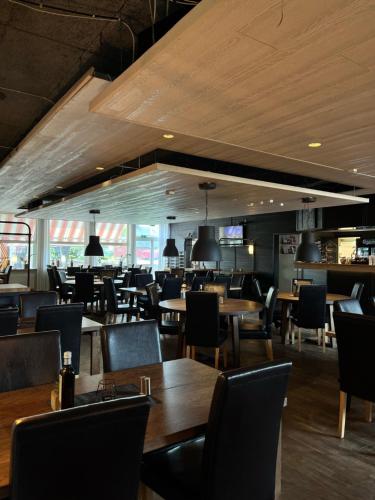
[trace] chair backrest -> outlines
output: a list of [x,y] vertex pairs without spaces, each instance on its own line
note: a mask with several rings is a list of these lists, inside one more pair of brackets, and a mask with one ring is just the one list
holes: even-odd
[[264,303],[265,300],[263,295],[262,292],[259,280],[255,278],[252,279],[251,288],[251,293],[254,300],[260,303]]
[[275,286],[271,286],[268,291],[264,305],[263,314],[263,326],[265,330],[269,333],[271,332],[273,317],[276,305],[277,299],[278,290]]
[[132,287],[136,286],[135,283],[135,275],[140,274],[141,274],[141,269],[139,266],[138,268],[132,267],[129,271],[131,272],[130,285]]
[[10,265],[8,265],[5,271],[5,274],[3,278],[3,284],[9,284],[11,272],[12,270],[12,266]]
[[92,302],[94,295],[95,290],[94,285],[94,273],[90,272],[80,272],[75,274],[75,282],[74,301],[79,302],[87,303],[88,302]]
[[363,291],[364,287],[364,283],[358,282],[356,282],[353,286],[352,292],[351,293],[351,297],[352,299],[356,299],[359,301],[360,301]]
[[231,286],[231,282],[232,280],[231,276],[215,276],[213,281],[216,283],[220,283],[225,284],[227,291],[229,291]]
[[227,296],[227,287],[225,283],[220,283],[212,282],[210,283],[206,282],[203,286],[203,290],[206,292],[216,293],[220,297],[226,298]]
[[194,276],[191,286],[191,291],[199,291],[200,289],[201,284],[203,290],[203,286],[207,281],[207,277],[205,276]]
[[337,341],[339,368],[339,379],[340,389],[345,392],[354,396],[370,401],[375,401],[375,366],[373,358],[373,354],[375,351],[375,317],[371,316],[346,313],[335,311],[333,314]]
[[241,368],[220,374],[216,383],[206,432],[202,468],[203,485],[201,498],[208,500],[246,500],[250,499],[265,500],[274,499],[277,454],[279,437],[280,423],[292,363],[275,361],[249,368]]
[[170,273],[163,271],[156,271],[154,272],[155,276],[155,280],[159,285],[161,288],[163,285],[164,281],[166,277],[170,277]]
[[344,299],[346,300],[335,301],[334,304],[334,310],[336,311],[354,314],[358,314],[363,315],[363,311],[361,306],[359,300],[355,299]]
[[[137,494],[145,433],[149,411],[149,400],[145,397],[140,397],[135,400],[118,399],[20,419],[15,422],[12,431],[11,466],[11,500],[28,500],[32,498],[40,500],[109,499],[133,500],[137,498]],[[106,464],[96,469],[93,459],[99,451]],[[70,471],[62,478],[62,473],[68,466]]]
[[186,293],[186,320],[185,327],[186,341],[187,345],[203,346],[210,347],[219,347],[220,320],[219,315],[219,298],[217,293],[191,291]]
[[0,294],[0,309],[3,308],[8,308],[19,307],[19,294],[18,294],[12,293],[14,294]]
[[300,287],[298,306],[298,326],[310,329],[324,328],[326,320],[326,296],[327,290],[326,286],[320,285],[304,285]]
[[125,272],[123,276],[122,288],[123,287],[128,288],[130,286],[130,282],[131,274],[130,272]]
[[57,380],[59,371],[61,367],[60,334],[58,331],[42,331],[44,332],[13,335],[0,337],[0,392],[10,391],[33,386],[55,382]]
[[214,274],[213,270],[208,270],[204,276],[205,276],[207,281],[213,281],[214,279]]
[[66,351],[72,351],[72,364],[76,374],[79,374],[80,368],[80,356],[81,334],[82,320],[84,305],[83,303],[75,303],[71,304],[63,304],[51,306],[40,306],[37,310],[35,330],[39,332],[49,330],[58,330],[61,334],[61,355]]
[[57,287],[57,284],[55,274],[53,267],[47,267],[47,272],[49,283],[49,290],[52,291],[56,291]]
[[103,366],[104,372],[111,372],[139,366],[148,365],[162,362],[158,324],[156,320],[146,320],[143,321],[104,325],[101,332],[101,339],[103,359]]
[[105,269],[101,270],[99,274],[101,279],[102,279],[105,277],[109,277],[115,279],[116,279],[118,270],[116,269],[118,268],[111,268],[109,269]]
[[20,315],[22,319],[35,318],[36,316],[37,309],[39,306],[50,305],[56,305],[58,297],[56,291],[38,291],[34,292],[30,292],[26,293],[20,295]]
[[186,284],[190,286],[191,285],[195,275],[195,274],[196,273],[188,271],[190,272],[185,272],[184,279]]
[[144,288],[145,286],[146,285],[152,282],[153,282],[153,278],[152,274],[141,273],[143,274],[139,274],[135,275],[135,286],[138,288]]
[[52,268],[54,275],[55,281],[57,285],[58,286],[60,291],[62,291],[63,286],[63,280],[62,282],[61,276],[56,266],[53,266]]
[[19,312],[18,307],[11,307],[13,308],[0,309],[0,336],[13,335],[17,333],[18,320],[18,316]]
[[305,279],[293,278],[291,282],[291,292],[297,296],[299,294],[300,288],[301,286],[305,286],[312,285],[313,283],[313,279]]
[[145,287],[149,303],[149,307],[150,306],[154,308],[157,308],[159,303],[159,297],[157,284],[154,282],[147,284]]
[[81,267],[79,266],[68,266],[67,269],[67,275],[72,276],[76,276],[74,275],[78,272],[81,272]]
[[59,276],[60,276],[61,282],[63,285],[67,279],[66,274],[67,273],[63,270],[59,270],[57,271]]
[[106,301],[106,311],[109,313],[116,314],[118,303],[114,281],[112,278],[105,277],[103,278],[104,288],[104,294]]
[[171,270],[171,274],[173,277],[182,278],[184,277],[184,272],[185,272],[184,268],[172,268]]
[[231,279],[231,286],[236,287],[242,287],[244,282],[244,274],[232,274]]
[[171,299],[180,298],[181,294],[182,278],[166,278],[163,284],[161,296],[161,300],[167,300]]

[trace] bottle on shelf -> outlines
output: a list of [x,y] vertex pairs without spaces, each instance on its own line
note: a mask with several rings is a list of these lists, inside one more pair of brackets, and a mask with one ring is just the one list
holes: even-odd
[[203,284],[200,284],[199,287],[199,291],[203,291]]
[[60,409],[64,409],[74,407],[75,381],[75,374],[74,370],[72,366],[72,353],[69,351],[65,351],[63,358],[63,367],[60,371],[59,376],[59,397]]

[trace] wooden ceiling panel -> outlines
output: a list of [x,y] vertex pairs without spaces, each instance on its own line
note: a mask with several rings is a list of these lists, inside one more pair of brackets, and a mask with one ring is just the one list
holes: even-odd
[[[97,216],[97,220],[107,222],[147,223],[152,224],[165,223],[167,215],[175,215],[178,222],[204,219],[205,207],[205,195],[198,187],[199,182],[212,181],[217,182],[217,189],[209,192],[209,218],[213,219],[222,217],[251,215],[294,210],[303,208],[302,196],[316,196],[314,208],[347,204],[367,203],[368,199],[296,187],[202,171],[162,164],[155,164],[117,178],[63,199],[64,200],[24,213],[29,217],[36,218],[78,220],[91,220],[90,209],[101,209],[101,214]],[[170,195],[165,192],[172,189],[174,194]]]

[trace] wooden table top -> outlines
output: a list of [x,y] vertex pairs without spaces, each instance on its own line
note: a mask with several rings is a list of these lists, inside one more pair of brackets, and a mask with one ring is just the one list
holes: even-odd
[[[113,373],[81,377],[76,380],[76,393],[83,393],[96,390],[100,379],[107,377],[114,378],[117,385],[134,383],[139,387],[139,377],[144,375],[151,377],[152,395],[158,403],[151,407],[146,433],[144,451],[151,451],[198,435],[204,431],[208,418],[215,383],[219,372],[212,368],[190,359],[185,358],[154,365],[146,366]],[[6,498],[9,486],[9,469],[12,423],[18,418],[45,413],[51,411],[50,396],[53,384],[49,384],[31,388],[8,392],[0,393],[0,498]]]
[[[146,289],[143,287],[120,287],[119,290],[122,291],[130,293],[134,295],[140,296],[147,295]],[[162,288],[158,286],[157,290],[159,291],[157,292],[161,292]]]
[[[281,301],[294,302],[298,302],[299,300],[299,296],[294,296],[293,293],[289,292],[281,291],[282,292],[278,292],[277,299]],[[326,296],[326,303],[329,305],[333,304],[334,301],[349,299],[350,297],[345,295],[329,293],[327,293]]]
[[[219,315],[226,315],[235,316],[247,313],[255,313],[260,311],[263,309],[263,305],[257,302],[248,300],[238,299],[225,298],[223,304],[219,304]],[[177,312],[186,312],[186,299],[172,299],[159,302],[159,306],[164,309]]]
[[[82,319],[81,333],[94,332],[100,332],[100,330],[103,325],[102,324],[83,316]],[[36,318],[32,318],[22,319],[21,317],[21,327],[16,331],[19,333],[31,333],[35,331],[35,322]]]
[[30,290],[30,288],[25,285],[16,283],[11,283],[9,284],[0,284],[0,294],[23,292],[31,291]]

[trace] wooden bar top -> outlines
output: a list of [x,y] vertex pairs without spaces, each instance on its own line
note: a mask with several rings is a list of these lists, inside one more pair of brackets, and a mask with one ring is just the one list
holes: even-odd
[[372,266],[364,264],[346,264],[330,263],[332,264],[324,263],[311,263],[295,262],[294,265],[295,269],[325,270],[345,272],[360,273],[375,273],[375,266]]
[[[76,378],[76,394],[96,391],[99,381],[107,377],[115,380],[116,385],[127,384],[134,384],[139,386],[139,379],[142,375],[151,377],[152,396],[156,402],[151,408],[146,432],[144,452],[151,451],[198,435],[204,431],[208,418],[214,388],[219,371],[190,359],[184,358],[153,365],[136,368],[123,371]],[[54,384],[48,384],[40,386],[8,392],[0,393],[0,499],[7,497],[9,486],[9,474],[11,435],[12,424],[16,419],[28,416],[45,413],[51,411],[50,397]]]

